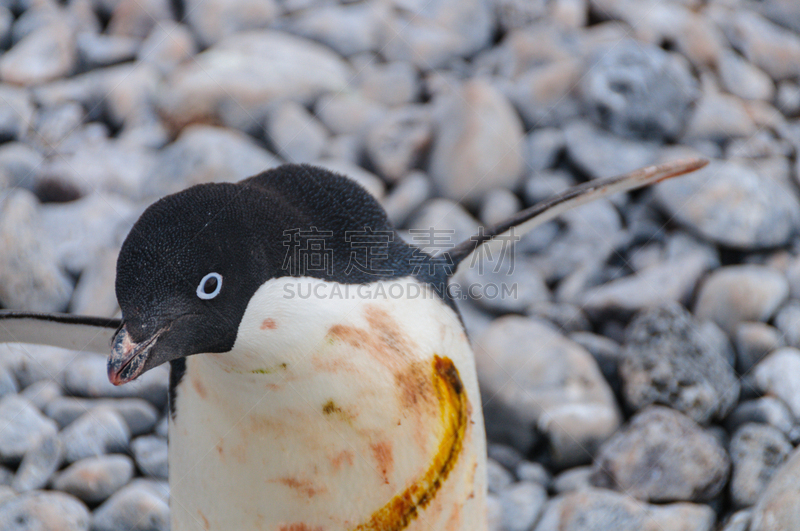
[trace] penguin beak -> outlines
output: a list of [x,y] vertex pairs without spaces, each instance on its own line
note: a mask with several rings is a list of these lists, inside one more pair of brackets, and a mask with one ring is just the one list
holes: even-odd
[[123,325],[117,332],[112,342],[112,352],[109,358],[107,368],[109,381],[115,385],[121,385],[134,379],[144,372],[149,355],[151,351],[166,328],[160,330],[147,339],[139,343],[135,343],[131,340],[127,329],[127,325]]

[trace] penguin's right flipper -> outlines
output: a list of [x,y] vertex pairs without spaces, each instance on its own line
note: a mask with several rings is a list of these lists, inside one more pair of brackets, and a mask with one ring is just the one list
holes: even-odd
[[49,345],[74,350],[95,352],[109,354],[112,337],[121,324],[119,319],[62,314],[33,313],[13,311],[0,311],[0,343],[23,343]]

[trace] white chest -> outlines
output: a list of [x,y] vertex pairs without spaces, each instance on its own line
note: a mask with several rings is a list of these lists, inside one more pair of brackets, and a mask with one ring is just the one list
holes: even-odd
[[415,298],[408,297],[411,280],[376,283],[358,291],[356,286],[339,286],[336,294],[331,283],[305,279],[277,279],[264,284],[251,300],[241,324],[234,349],[229,353],[196,355],[187,359],[187,371],[177,390],[177,416],[170,426],[170,481],[174,530],[243,530],[306,531],[424,529],[485,530],[485,444],[477,381],[472,353],[457,316],[431,293],[419,289]]

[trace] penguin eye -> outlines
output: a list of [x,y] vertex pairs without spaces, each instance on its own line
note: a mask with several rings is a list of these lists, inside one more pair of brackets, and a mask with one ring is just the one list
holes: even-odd
[[215,298],[220,292],[222,285],[222,276],[217,273],[209,273],[203,277],[198,286],[196,291],[197,295],[200,299],[206,300]]

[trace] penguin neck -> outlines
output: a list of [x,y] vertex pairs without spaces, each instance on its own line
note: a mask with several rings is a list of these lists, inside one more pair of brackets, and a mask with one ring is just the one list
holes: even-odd
[[[386,289],[421,289],[417,299],[374,297],[376,291],[360,291],[366,297],[334,296],[324,280],[286,278],[266,282],[252,298],[242,320],[234,348],[228,353],[195,355],[186,359],[186,373],[176,391],[176,414],[170,425],[170,475],[174,530],[179,531],[208,521],[211,529],[352,529],[367,522],[407,488],[418,488],[420,499],[435,499],[439,518],[461,520],[463,513],[449,514],[466,503],[480,514],[484,500],[484,446],[480,408],[471,350],[456,314],[430,290],[413,279],[381,281]],[[424,528],[444,528],[423,517]],[[408,514],[422,514],[421,508],[411,507]],[[452,473],[458,481],[443,482]]]

